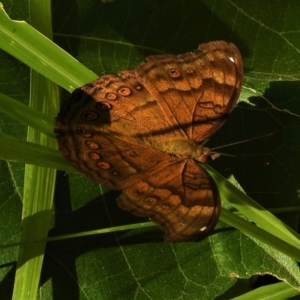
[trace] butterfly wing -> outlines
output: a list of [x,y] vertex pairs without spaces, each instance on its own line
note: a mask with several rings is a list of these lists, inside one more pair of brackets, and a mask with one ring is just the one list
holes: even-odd
[[164,240],[170,242],[178,241],[199,240],[205,238],[213,229],[218,221],[220,209],[220,199],[217,187],[214,182],[205,170],[197,165],[194,161],[187,159],[179,159],[166,155],[165,159],[155,166],[139,176],[134,176],[129,180],[123,183],[123,193],[117,200],[119,206],[123,209],[140,216],[147,216],[160,225],[165,233]]
[[118,73],[119,76],[111,75],[104,75],[92,82],[87,84],[73,92],[71,97],[63,105],[57,117],[57,121],[62,121],[66,124],[87,125],[96,126],[103,129],[106,125],[106,130],[129,136],[142,136],[162,135],[170,137],[174,137],[174,132],[165,130],[169,127],[162,110],[158,107],[157,103],[136,77],[135,72],[131,71],[123,71]]
[[237,102],[241,90],[243,75],[242,58],[236,46],[223,41],[218,41],[199,45],[198,50],[179,55],[155,55],[147,57],[145,62],[140,64],[136,70],[137,76],[162,109],[169,123],[169,128],[182,128],[186,137],[197,142],[202,142],[218,130],[223,124]]

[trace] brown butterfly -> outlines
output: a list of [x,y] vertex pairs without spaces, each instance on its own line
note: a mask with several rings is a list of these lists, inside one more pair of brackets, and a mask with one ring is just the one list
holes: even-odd
[[119,207],[140,216],[147,216],[160,225],[165,233],[165,241],[182,241],[202,239],[213,229],[218,220],[220,209],[220,197],[215,183],[199,162],[205,162],[215,156],[201,144],[221,127],[236,104],[242,86],[243,72],[241,55],[235,45],[222,41],[217,41],[199,45],[198,50],[178,55],[151,55],[133,71],[122,71],[116,75],[106,75],[74,91],[70,99],[64,103],[56,120],[56,131],[59,145],[64,157],[73,163],[76,169],[85,174],[91,179],[112,189],[123,190],[117,201]]

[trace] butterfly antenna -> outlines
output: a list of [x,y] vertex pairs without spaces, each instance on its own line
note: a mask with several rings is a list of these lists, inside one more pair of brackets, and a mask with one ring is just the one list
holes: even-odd
[[[271,136],[277,133],[280,130],[275,130],[277,131],[274,131],[265,135],[249,139],[244,140],[242,141],[236,142],[221,146],[215,147],[210,150],[213,150],[218,149],[230,146],[239,144],[247,142],[252,141],[266,137]],[[229,156],[231,155],[227,155],[225,156]],[[222,155],[224,155],[223,153]]]
[[237,157],[237,155],[235,155],[219,152],[211,152],[209,153],[214,154],[220,156],[235,157]]

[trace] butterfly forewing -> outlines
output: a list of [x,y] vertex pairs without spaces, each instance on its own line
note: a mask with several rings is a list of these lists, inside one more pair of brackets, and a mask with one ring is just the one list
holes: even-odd
[[164,112],[169,124],[170,128],[181,128],[184,136],[197,142],[202,142],[218,130],[223,124],[234,107],[238,99],[242,84],[243,73],[242,60],[239,52],[235,45],[227,43],[223,41],[218,41],[200,45],[197,50],[179,55],[155,55],[147,57],[145,62],[140,64],[136,70],[138,78],[143,82],[143,84],[156,100]]

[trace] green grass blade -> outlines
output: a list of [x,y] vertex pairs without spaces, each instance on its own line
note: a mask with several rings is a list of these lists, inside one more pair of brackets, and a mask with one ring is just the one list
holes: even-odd
[[[2,5],[0,3],[0,48],[7,52],[26,64],[30,67],[67,90],[72,91],[76,88],[83,85],[87,82],[91,81],[99,77],[74,58],[51,41],[27,23],[23,21],[14,21],[10,19],[4,10]],[[38,15],[41,15],[41,10]]]
[[254,239],[256,239],[265,244],[270,246],[288,256],[297,261],[300,261],[300,249],[294,246],[263,229],[246,220],[223,208],[222,208],[220,220],[238,229],[245,234]]
[[5,95],[0,93],[0,103],[1,101],[0,110],[3,112],[13,117],[27,125],[32,127],[55,139],[54,129],[53,131],[54,123],[54,118],[40,112],[33,108],[23,104],[22,103],[11,98]]
[[[33,143],[24,141],[1,132],[0,133],[0,159],[19,162],[24,163],[41,166],[48,167],[61,170],[73,172],[75,171],[74,167],[68,162],[63,159],[61,152],[55,149],[47,147]],[[56,143],[56,142],[53,138],[53,142]]]
[[274,236],[289,244],[298,249],[300,249],[300,238],[299,234],[294,231],[263,207],[253,200],[240,190],[238,189],[226,179],[216,172],[210,166],[206,165],[206,168],[217,183],[223,201],[229,201],[236,209],[250,220],[256,223],[256,225],[268,232]]
[[238,297],[233,298],[232,300],[254,300],[252,299],[259,300],[279,300],[288,299],[292,297],[300,294],[300,292],[284,282],[280,282],[280,283],[273,284],[258,288],[252,291]]
[[141,223],[137,223],[128,225],[124,225],[106,228],[94,230],[84,231],[75,233],[49,237],[45,239],[38,240],[34,240],[23,242],[19,242],[9,243],[4,245],[0,245],[0,249],[2,249],[14,247],[21,245],[25,245],[33,243],[50,242],[69,239],[89,236],[110,233],[115,232],[126,231],[145,228],[150,227],[157,227],[158,225],[152,222],[145,222]]
[[[34,239],[45,239],[48,234],[51,219],[56,176],[56,169],[30,165],[26,165],[25,174],[22,219],[22,228],[21,241],[24,242]],[[17,300],[22,299],[37,299],[38,290],[46,243],[42,243],[20,245],[19,250],[13,295],[13,299]],[[50,116],[54,116],[59,108],[59,92],[58,88],[55,84],[36,72],[32,70],[31,80],[30,106]],[[30,8],[34,8],[39,10],[38,19],[35,19],[35,15],[31,13],[31,20],[36,27],[48,34],[51,27],[51,9],[49,0],[42,1],[30,1]],[[34,129],[29,126],[27,140],[51,148],[56,148],[57,144],[55,140]]]

